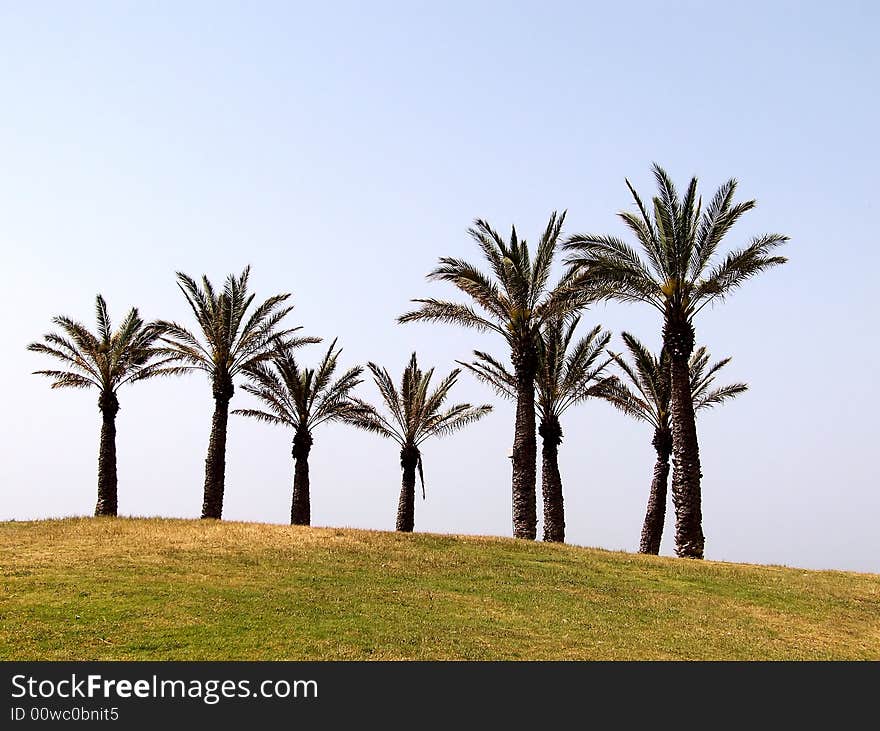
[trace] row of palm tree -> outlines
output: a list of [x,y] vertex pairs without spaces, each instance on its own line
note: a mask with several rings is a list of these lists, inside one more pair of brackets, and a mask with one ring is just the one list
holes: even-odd
[[[700,468],[695,413],[744,392],[745,383],[712,389],[715,375],[730,359],[710,365],[706,348],[694,348],[694,318],[707,305],[725,297],[749,278],[786,260],[771,253],[788,238],[777,234],[762,235],[716,262],[720,240],[755,201],[734,203],[735,180],[723,184],[704,211],[694,177],[681,199],[666,172],[654,165],[658,191],[649,210],[627,180],[637,211],[619,214],[638,242],[638,249],[611,235],[578,234],[562,239],[565,214],[553,213],[533,253],[513,227],[507,240],[481,219],[468,230],[491,269],[488,274],[466,261],[444,256],[427,278],[452,283],[470,302],[424,298],[414,300],[418,308],[399,317],[398,322],[424,321],[449,323],[501,335],[507,347],[507,363],[479,349],[464,367],[516,404],[512,460],[513,536],[533,540],[537,532],[537,436],[542,436],[542,480],[545,541],[564,541],[565,523],[558,449],[562,439],[561,417],[567,409],[590,398],[604,398],[627,414],[652,424],[657,457],[640,547],[643,552],[657,553],[664,523],[670,454],[673,468],[672,495],[676,516],[676,554],[684,557],[703,558]],[[316,369],[302,368],[295,355],[300,346],[321,341],[281,324],[290,311],[289,294],[277,294],[255,305],[247,267],[241,275],[228,277],[222,290],[178,272],[178,284],[199,326],[193,331],[173,321],[144,322],[133,308],[114,333],[103,298],[97,300],[97,335],[67,317],[53,319],[63,334],[51,333],[28,348],[61,359],[68,369],[37,371],[53,379],[53,387],[98,388],[102,420],[97,515],[116,515],[115,421],[119,386],[139,380],[202,371],[208,376],[215,404],[206,462],[202,518],[222,517],[228,414],[237,379],[245,378],[244,390],[255,396],[264,408],[233,412],[293,429],[294,485],[290,520],[298,525],[310,523],[309,455],[316,426],[340,420],[397,442],[403,477],[396,528],[412,531],[417,472],[424,492],[421,446],[427,438],[449,434],[483,417],[492,407],[463,404],[442,408],[461,371],[456,368],[431,391],[432,370],[421,372],[414,352],[397,389],[388,371],[371,362],[367,365],[387,410],[387,415],[352,394],[364,371],[357,366],[334,379],[340,352],[335,340]],[[581,312],[590,304],[605,300],[648,303],[661,313],[662,352],[655,357],[629,333],[622,335],[632,361],[606,349],[611,336],[599,326],[575,341]],[[553,262],[558,252],[567,252],[565,273],[551,286]]]
[[[535,386],[542,330],[549,322],[571,318],[591,303],[610,300],[647,303],[661,314],[661,334],[670,376],[670,416],[673,462],[672,495],[676,513],[676,554],[683,557],[702,558],[704,551],[701,500],[701,471],[689,366],[695,339],[694,319],[707,306],[726,297],[750,278],[787,260],[773,252],[789,238],[780,234],[763,234],[718,260],[717,253],[722,240],[742,215],[755,206],[755,201],[734,202],[737,181],[731,179],[722,185],[704,210],[694,177],[681,198],[669,176],[658,164],[652,167],[658,190],[649,209],[627,179],[636,210],[618,214],[639,244],[637,249],[617,237],[603,234],[576,234],[560,242],[564,214],[553,213],[532,257],[526,242],[518,238],[515,227],[506,241],[482,219],[469,231],[489,265],[490,275],[464,260],[444,256],[427,278],[451,283],[470,299],[472,304],[436,299],[416,299],[419,308],[400,316],[399,322],[426,321],[448,323],[502,335],[509,347],[517,406],[513,453],[513,487],[514,536],[533,539],[536,534],[536,494]],[[560,249],[567,253],[565,273],[553,287],[549,285],[554,254]]]
[[239,409],[231,412],[293,429],[294,479],[290,523],[309,526],[311,520],[308,458],[317,426],[339,420],[399,442],[403,477],[396,529],[413,531],[416,468],[424,484],[420,447],[426,439],[451,434],[492,411],[490,405],[472,406],[466,403],[442,408],[461,370],[454,369],[433,391],[430,387],[434,369],[422,373],[413,352],[398,392],[389,373],[372,362],[367,364],[389,413],[388,417],[351,393],[362,381],[363,368],[357,365],[334,379],[341,350],[334,339],[317,368],[303,368],[294,356],[297,349],[322,339],[297,335],[301,328],[279,328],[279,323],[293,308],[280,306],[290,295],[276,295],[253,308],[254,295],[248,293],[249,267],[239,277],[229,276],[219,293],[205,276],[200,285],[186,274],[177,273],[178,284],[199,324],[199,335],[173,321],[144,322],[134,307],[114,333],[104,298],[99,294],[96,301],[97,335],[83,325],[63,315],[52,319],[63,335],[53,331],[27,349],[52,356],[66,364],[67,370],[40,370],[35,373],[53,378],[52,388],[97,388],[103,418],[99,453],[97,517],[117,515],[116,417],[119,410],[118,389],[124,384],[155,377],[202,371],[208,376],[215,403],[205,465],[202,518],[222,518],[225,481],[225,460],[229,405],[235,390],[235,378],[242,374],[247,380],[241,387],[260,401],[262,408]]

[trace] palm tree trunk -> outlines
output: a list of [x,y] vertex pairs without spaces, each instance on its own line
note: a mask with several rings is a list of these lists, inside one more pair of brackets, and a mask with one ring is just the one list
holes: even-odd
[[664,343],[670,358],[671,382],[671,415],[673,446],[673,467],[672,492],[676,515],[676,556],[702,559],[704,554],[704,537],[702,529],[701,496],[701,473],[698,442],[689,373],[688,361],[693,349],[694,339],[693,326],[688,322],[677,322],[668,320],[664,327]]
[[564,506],[561,477],[558,465],[558,448],[562,440],[562,431],[558,419],[551,417],[542,420],[538,431],[542,438],[542,491],[544,511],[544,532],[543,541],[548,542],[564,542],[565,534]]
[[537,525],[536,504],[536,442],[535,387],[534,382],[536,367],[534,355],[525,354],[521,356],[514,356],[517,401],[515,430],[512,454],[512,494],[513,534],[515,538],[534,540],[536,536]]
[[205,475],[202,519],[221,519],[222,515],[225,483],[225,458],[229,404],[234,391],[231,379],[224,379],[214,383],[214,396],[215,406],[209,443],[205,464],[206,468]]
[[639,553],[657,555],[659,551],[665,522],[668,484],[668,479],[670,468],[670,456],[672,449],[672,436],[668,429],[655,429],[654,436],[652,441],[657,455],[645,518],[641,534]]
[[292,452],[295,462],[291,518],[291,525],[310,525],[310,487],[308,458],[313,441],[308,429],[300,426],[295,433]]
[[99,399],[99,405],[102,415],[102,420],[98,464],[98,497],[94,516],[116,516],[118,507],[117,494],[116,426],[115,421],[119,408],[118,400],[114,392],[103,392]]
[[414,528],[414,512],[416,471],[419,455],[418,449],[410,445],[400,450],[400,461],[402,469],[402,484],[397,513],[396,530],[403,532],[412,532]]

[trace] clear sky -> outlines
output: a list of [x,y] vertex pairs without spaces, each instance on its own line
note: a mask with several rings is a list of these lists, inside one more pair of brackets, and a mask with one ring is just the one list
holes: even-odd
[[[476,216],[535,240],[553,209],[568,209],[567,231],[624,232],[614,213],[630,205],[625,176],[646,196],[653,191],[649,165],[657,160],[683,185],[697,174],[706,196],[731,175],[760,205],[732,231],[729,246],[769,230],[790,234],[789,264],[749,283],[724,305],[700,314],[696,336],[716,357],[734,356],[723,376],[752,384],[746,396],[700,418],[707,558],[880,572],[878,461],[877,225],[879,8],[875,3],[491,2],[436,3],[0,2],[0,241],[3,268],[0,451],[0,519],[90,514],[94,508],[99,417],[95,393],[56,391],[30,371],[51,365],[24,347],[49,329],[50,316],[64,312],[94,326],[93,297],[102,291],[117,321],[132,304],[147,318],[190,319],[173,272],[206,273],[216,281],[250,263],[257,295],[292,291],[297,306],[291,318],[310,334],[341,338],[344,366],[373,359],[399,374],[411,350],[444,373],[476,347],[504,354],[498,339],[439,325],[395,325],[411,297],[451,295],[451,288],[423,280],[440,254],[479,259],[465,229]],[[207,380],[195,377],[142,384],[122,391],[118,430],[120,514],[196,517],[201,508],[203,471],[212,404]],[[561,456],[570,542],[613,549],[636,550],[653,464],[650,429],[596,402],[567,414]],[[416,530],[509,535],[513,408],[464,374],[455,399],[498,403],[494,413],[468,431],[424,447],[427,499],[416,504]],[[401,474],[395,445],[340,425],[316,431],[311,463],[314,524],[393,529]],[[284,523],[289,519],[292,468],[289,432],[236,417],[230,417],[225,518]],[[610,304],[587,311],[583,323],[629,330],[657,348],[661,324],[648,306]],[[378,398],[372,383],[362,384],[361,396]],[[232,407],[253,404],[240,389]],[[662,552],[672,552],[669,524]],[[302,355],[316,360],[321,345]]]

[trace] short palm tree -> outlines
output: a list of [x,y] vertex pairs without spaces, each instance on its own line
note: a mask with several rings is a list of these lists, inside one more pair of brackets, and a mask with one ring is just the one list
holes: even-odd
[[433,321],[449,323],[501,335],[507,343],[516,384],[516,416],[512,460],[513,535],[517,538],[535,539],[537,523],[535,486],[536,479],[535,384],[541,328],[548,322],[575,312],[586,304],[584,289],[571,287],[567,278],[551,289],[548,285],[553,261],[565,217],[553,212],[532,259],[527,242],[519,239],[514,227],[507,242],[483,220],[477,220],[468,232],[480,248],[493,273],[487,275],[468,262],[450,257],[441,258],[438,267],[428,275],[429,279],[450,282],[470,298],[480,311],[467,304],[435,299],[415,299],[421,308],[398,317],[398,322]]
[[697,178],[693,178],[681,200],[668,174],[656,164],[652,169],[659,190],[649,210],[627,180],[638,211],[618,214],[638,240],[642,254],[614,236],[580,234],[570,237],[564,246],[570,253],[567,261],[590,293],[590,298],[645,302],[661,312],[663,319],[663,345],[671,365],[671,425],[673,436],[673,499],[676,509],[676,554],[682,557],[703,558],[704,536],[702,528],[700,459],[688,368],[695,341],[694,318],[708,305],[726,297],[750,278],[787,260],[772,253],[789,238],[779,234],[765,234],[754,238],[746,247],[730,252],[718,262],[715,257],[722,239],[741,216],[755,206],[755,201],[733,202],[737,183],[733,178],[720,187],[705,211],[697,194]]
[[357,401],[359,408],[347,419],[352,425],[395,441],[400,447],[400,462],[402,470],[402,486],[397,513],[396,530],[410,533],[414,527],[414,515],[416,472],[418,471],[424,499],[425,495],[421,445],[429,438],[449,435],[478,420],[491,411],[491,405],[472,406],[468,403],[458,404],[444,409],[443,405],[461,370],[455,369],[431,392],[430,385],[434,369],[423,372],[418,367],[416,353],[413,353],[404,371],[399,392],[387,370],[371,362],[367,364],[390,416],[383,416],[372,406],[362,401]]
[[[536,376],[537,410],[540,421],[538,431],[542,438],[542,487],[544,511],[544,541],[565,542],[564,504],[561,477],[558,464],[558,449],[563,437],[560,420],[562,415],[568,408],[589,398],[601,395],[606,387],[617,379],[602,375],[612,358],[604,357],[604,350],[610,339],[610,333],[604,332],[599,324],[570,348],[580,317],[575,317],[567,321],[556,319],[546,324],[543,329]],[[470,364],[461,363],[481,380],[494,387],[499,394],[511,399],[516,399],[516,379],[501,362],[484,352],[475,351],[476,361]]]
[[[666,513],[667,489],[673,440],[670,418],[671,381],[668,355],[663,350],[658,358],[631,334],[624,332],[622,337],[631,357],[630,363],[617,353],[612,356],[633,388],[619,380],[612,383],[600,395],[622,411],[636,419],[649,423],[654,429],[652,443],[656,452],[656,459],[646,512],[640,539],[640,553],[659,554]],[[709,352],[702,346],[694,350],[689,362],[692,405],[695,413],[722,403],[746,391],[747,384],[737,383],[712,389],[716,374],[732,359],[726,358],[709,366]]]
[[185,273],[177,273],[178,284],[198,323],[199,331],[193,332],[175,322],[162,321],[166,346],[163,353],[176,359],[179,365],[165,370],[169,373],[203,372],[210,378],[215,405],[206,461],[202,518],[220,519],[222,515],[225,481],[225,457],[229,403],[234,393],[234,380],[237,375],[274,356],[280,345],[288,348],[320,341],[316,338],[292,337],[300,328],[278,329],[280,322],[293,308],[282,306],[290,294],[274,295],[251,309],[255,295],[248,293],[249,266],[238,276],[228,275],[222,291],[217,292],[207,277],[203,276],[201,286]]
[[351,419],[359,408],[350,396],[351,390],[361,382],[362,366],[353,367],[333,381],[341,348],[337,349],[335,339],[316,369],[301,368],[291,348],[283,348],[268,362],[257,362],[245,373],[251,381],[241,387],[264,403],[265,409],[241,409],[232,413],[252,417],[271,424],[287,426],[293,429],[292,454],[295,462],[291,514],[291,525],[310,525],[310,481],[308,460],[313,441],[313,431],[323,423]]
[[116,432],[116,417],[120,407],[117,392],[121,386],[157,375],[168,361],[161,357],[161,348],[156,345],[163,331],[154,323],[145,323],[133,307],[114,332],[105,300],[99,293],[96,299],[97,333],[93,334],[82,324],[64,316],[55,317],[52,321],[64,334],[50,333],[43,336],[44,342],[35,342],[27,346],[28,350],[49,355],[62,362],[67,370],[41,370],[34,373],[53,379],[52,388],[64,388],[99,389],[98,403],[102,416],[98,465],[98,495],[95,516],[116,516],[118,506],[117,487]]

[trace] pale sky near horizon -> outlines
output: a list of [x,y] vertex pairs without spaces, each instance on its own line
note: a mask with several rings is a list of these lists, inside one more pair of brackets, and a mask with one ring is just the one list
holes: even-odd
[[[250,262],[257,296],[292,291],[296,308],[290,319],[310,334],[341,339],[343,366],[374,360],[399,375],[411,351],[444,374],[476,347],[504,355],[500,339],[441,325],[395,325],[412,297],[454,295],[454,289],[423,279],[441,254],[480,260],[465,230],[476,216],[535,241],[553,209],[568,209],[567,231],[625,232],[615,213],[630,206],[625,176],[647,197],[653,192],[650,164],[662,163],[682,188],[696,174],[706,198],[729,176],[740,179],[739,197],[759,199],[726,240],[731,248],[764,231],[787,233],[790,263],[748,283],[725,304],[699,315],[696,338],[717,357],[734,356],[721,379],[749,381],[749,393],[699,419],[707,559],[880,572],[877,436],[878,389],[876,204],[880,10],[875,3],[529,3],[0,2],[0,244],[4,268],[0,520],[90,514],[94,510],[99,419],[95,393],[49,390],[49,382],[29,373],[54,364],[25,350],[63,312],[94,327],[94,296],[103,293],[117,322],[132,304],[146,317],[192,321],[173,280],[176,269],[217,282]],[[118,430],[120,514],[198,517],[212,404],[209,382],[196,375],[121,390]],[[597,402],[567,413],[561,455],[569,542],[611,549],[636,550],[653,466],[650,429]],[[452,399],[495,403],[495,412],[467,431],[424,446],[427,501],[416,501],[416,531],[509,535],[513,407],[463,373]],[[377,437],[334,424],[316,431],[311,463],[313,524],[393,529],[400,481],[397,448]],[[289,432],[237,417],[230,417],[225,518],[283,523],[289,520],[292,468]],[[659,346],[659,316],[647,306],[608,304],[584,313],[584,327],[600,322],[617,334],[627,329],[654,347]],[[231,405],[239,409],[254,402],[239,389]],[[377,389],[366,381],[358,393],[375,402]],[[313,345],[302,358],[314,362],[324,349]],[[673,552],[670,521],[661,552]]]

